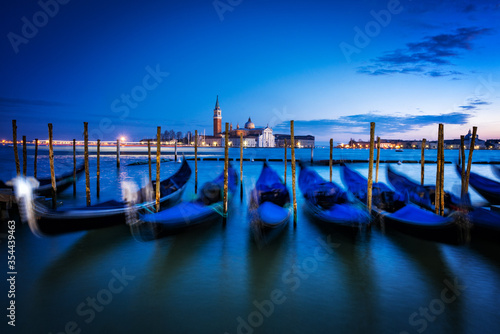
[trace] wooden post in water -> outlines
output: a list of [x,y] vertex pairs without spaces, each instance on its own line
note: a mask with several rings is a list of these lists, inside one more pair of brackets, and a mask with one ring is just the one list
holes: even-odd
[[293,200],[293,204],[294,224],[293,225],[295,229],[297,225],[297,206],[296,191],[295,186],[296,180],[295,173],[296,169],[295,154],[295,150],[294,129],[294,121],[292,120],[290,121],[291,143],[291,153],[292,175],[292,186]]
[[197,158],[198,160],[197,156],[198,138],[198,133],[196,129],[195,131],[195,166],[195,194],[197,194],[197,182],[198,178],[197,177],[198,173]]
[[120,167],[120,139],[117,139],[117,169],[121,168]]
[[313,158],[314,150],[314,146],[311,146],[311,165],[313,165]]
[[288,140],[284,139],[284,184],[286,187],[287,179],[287,141]]
[[243,142],[243,133],[240,133],[240,184],[241,182],[240,191],[240,200],[244,199],[243,198]]
[[441,157],[440,162],[441,160],[440,171],[440,210],[441,216],[444,216],[444,193],[445,195],[444,186],[444,167],[445,163],[444,152],[445,147],[444,144],[444,125],[441,131]]
[[435,191],[435,200],[434,198],[435,212],[437,214],[441,214],[440,209],[441,187],[440,188],[441,180],[441,156],[442,158],[441,152],[442,148],[441,143],[441,133],[443,128],[443,124],[439,124],[438,129],[438,133],[437,154],[436,178]]
[[174,143],[174,158],[175,160],[173,161],[177,162],[177,157],[178,159],[177,154],[177,139]]
[[35,145],[34,162],[34,177],[36,180],[37,176],[37,163],[38,147],[38,138],[36,138],[35,141]]
[[426,140],[424,137],[422,141],[421,154],[421,184],[423,187],[424,183],[424,179],[425,165],[425,150]]
[[228,154],[229,142],[228,138],[229,132],[229,124],[227,121],[225,124],[225,135],[224,156],[225,154],[224,163],[224,178],[223,199],[223,225],[225,225],[227,220],[228,202],[228,166],[229,168]]
[[331,138],[330,141],[330,146],[329,163],[329,170],[330,182],[332,182],[332,174],[333,156],[333,138]]
[[367,202],[368,210],[368,211],[371,216],[372,202],[372,198],[373,176],[373,170],[374,148],[375,127],[375,123],[371,121],[370,126],[370,141],[369,156],[368,177]]
[[50,171],[51,175],[52,195],[52,206],[55,210],[56,206],[56,180],[54,166],[53,141],[52,143],[53,133],[53,127],[51,123],[48,124],[49,138],[49,151]]
[[149,177],[149,181],[151,184],[152,180],[152,174],[151,157],[151,140],[149,139],[147,140],[148,144],[148,159]]
[[99,198],[100,194],[100,139],[98,139],[97,142],[97,171],[96,178],[97,176],[96,185],[96,190],[97,198]]
[[73,186],[73,196],[76,197],[76,139],[73,139],[73,181],[74,179]]
[[468,158],[466,174],[465,179],[466,179],[465,186],[465,194],[469,193],[468,192],[468,189],[470,173],[472,160],[473,150],[474,152],[475,140],[477,131],[477,127],[474,126],[473,129],[472,138],[470,143],[469,154]]
[[377,142],[376,146],[377,150],[376,161],[376,173],[375,182],[378,183],[379,168],[380,160],[380,137],[377,136]]
[[19,176],[21,172],[20,168],[20,164],[19,160],[17,144],[17,129],[16,120],[12,120],[13,134],[13,145],[15,158],[16,168],[17,175]]
[[156,211],[159,212],[160,210],[160,171],[161,149],[161,128],[159,125],[157,128],[157,138],[156,159],[156,180],[155,184],[156,206]]
[[26,137],[27,136],[23,135],[23,176],[26,177],[27,169],[27,152],[26,141]]
[[461,196],[463,196],[466,194],[465,191],[465,168],[466,164],[465,159],[465,145],[464,141],[465,141],[464,135],[461,135],[461,138],[460,151],[462,163],[461,164]]
[[84,163],[85,167],[86,187],[86,202],[87,206],[90,206],[91,204],[90,183],[89,168],[88,146],[88,122],[84,122]]

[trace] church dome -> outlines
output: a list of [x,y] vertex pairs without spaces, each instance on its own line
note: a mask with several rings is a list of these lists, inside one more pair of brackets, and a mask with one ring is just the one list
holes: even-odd
[[251,119],[249,116],[248,122],[245,123],[245,128],[248,129],[254,129],[255,127],[254,123],[252,123]]

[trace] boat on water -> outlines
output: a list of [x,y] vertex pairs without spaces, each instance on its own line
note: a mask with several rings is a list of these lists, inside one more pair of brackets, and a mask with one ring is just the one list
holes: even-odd
[[[139,240],[146,241],[155,239],[203,225],[207,225],[222,220],[223,214],[223,203],[224,171],[212,181],[205,183],[198,192],[197,198],[191,201],[180,202],[176,205],[156,213],[141,213],[137,211],[137,206],[131,206],[127,222],[134,237]],[[229,164],[228,175],[228,202],[230,202],[237,188],[238,182],[238,177],[234,168]]]
[[358,202],[348,193],[335,183],[324,180],[314,169],[307,167],[300,162],[299,187],[305,199],[305,207],[308,213],[313,217],[315,221],[323,223],[326,226],[332,226],[352,228],[361,228],[369,224],[370,220],[370,216],[364,207]]
[[[456,242],[459,237],[457,227],[454,217],[443,217],[409,202],[407,195],[391,189],[385,184],[381,182],[374,182],[372,186],[372,211],[383,225],[405,233],[421,238],[441,241]],[[345,165],[341,165],[341,173],[344,184],[362,204],[366,205],[367,201],[367,192],[368,180],[357,172]]]
[[402,149],[396,149],[395,152],[404,152],[404,150]]
[[[470,173],[469,184],[484,198],[491,204],[495,204],[496,205],[500,204],[500,181],[493,180],[471,171]],[[456,170],[459,175],[461,175],[461,167],[458,165],[456,165]]]
[[[123,201],[111,200],[103,202],[87,207],[62,207],[55,209],[48,208],[40,199],[34,199],[31,188],[24,178],[17,178],[15,191],[23,221],[28,221],[31,231],[37,236],[52,235],[102,228],[126,223],[127,204]],[[161,208],[167,208],[177,203],[181,198],[192,172],[185,159],[178,171],[170,177],[160,182],[160,202]],[[154,181],[135,193],[137,200],[134,206],[135,210],[153,210],[156,202],[152,197],[156,190],[157,183]]]
[[291,215],[290,194],[287,188],[278,174],[264,162],[262,170],[253,190],[250,192],[249,210],[251,221],[251,227],[255,241],[266,243],[278,235],[287,225]]
[[[127,164],[127,166],[138,166],[145,165],[149,164],[149,160],[140,160],[142,161],[138,161]],[[170,162],[172,160],[168,158],[161,158],[160,161],[160,163]],[[156,164],[156,160],[154,159],[155,160],[151,160],[151,165]]]
[[[73,171],[66,172],[56,177],[56,193],[58,194],[62,192],[68,188],[76,182],[78,178],[82,175],[85,169],[84,165],[83,163],[76,168],[76,177],[75,179]],[[48,178],[41,178],[37,179],[38,183],[38,188],[34,190],[39,196],[43,196],[48,197],[52,196],[52,182],[50,177]],[[13,190],[12,181],[5,183],[0,180],[0,188],[8,188]]]
[[495,165],[491,165],[492,170],[495,176],[500,179],[500,167]]
[[[411,202],[428,210],[433,211],[435,210],[435,185],[422,185],[410,179],[404,175],[398,173],[388,165],[387,168],[387,178],[389,182],[395,190],[403,194],[408,193],[409,199]],[[460,206],[460,199],[451,193],[445,192],[444,196],[445,208],[448,210],[457,210]]]

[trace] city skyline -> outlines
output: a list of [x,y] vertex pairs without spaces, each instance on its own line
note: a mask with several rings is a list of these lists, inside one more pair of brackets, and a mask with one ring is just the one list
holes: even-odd
[[319,145],[331,138],[336,142],[369,138],[369,122],[376,122],[376,133],[379,137],[410,140],[425,138],[433,141],[437,136],[437,123],[445,123],[445,139],[457,138],[476,125],[481,139],[499,138],[500,117],[497,110],[500,94],[499,29],[500,3],[491,1],[375,1],[342,2],[226,1],[188,1],[184,2],[144,1],[139,4],[115,1],[78,3],[70,1],[43,0],[39,2],[22,1],[6,5],[1,24],[3,37],[0,47],[4,60],[0,67],[2,77],[0,99],[1,139],[12,139],[11,119],[17,119],[18,136],[48,138],[47,123],[54,123],[54,139],[79,139],[83,131],[83,122],[89,122],[90,139],[112,140],[123,136],[132,141],[155,135],[157,125],[163,130],[212,132],[213,105],[217,94],[222,112],[222,123],[240,124],[250,117],[259,126],[269,125],[277,133],[289,133],[289,120],[294,119],[296,135],[314,134]]

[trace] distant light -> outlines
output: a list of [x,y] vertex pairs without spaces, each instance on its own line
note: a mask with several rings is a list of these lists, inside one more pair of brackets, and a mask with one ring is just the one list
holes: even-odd
[[123,142],[125,142],[126,138],[123,136],[119,139]]

